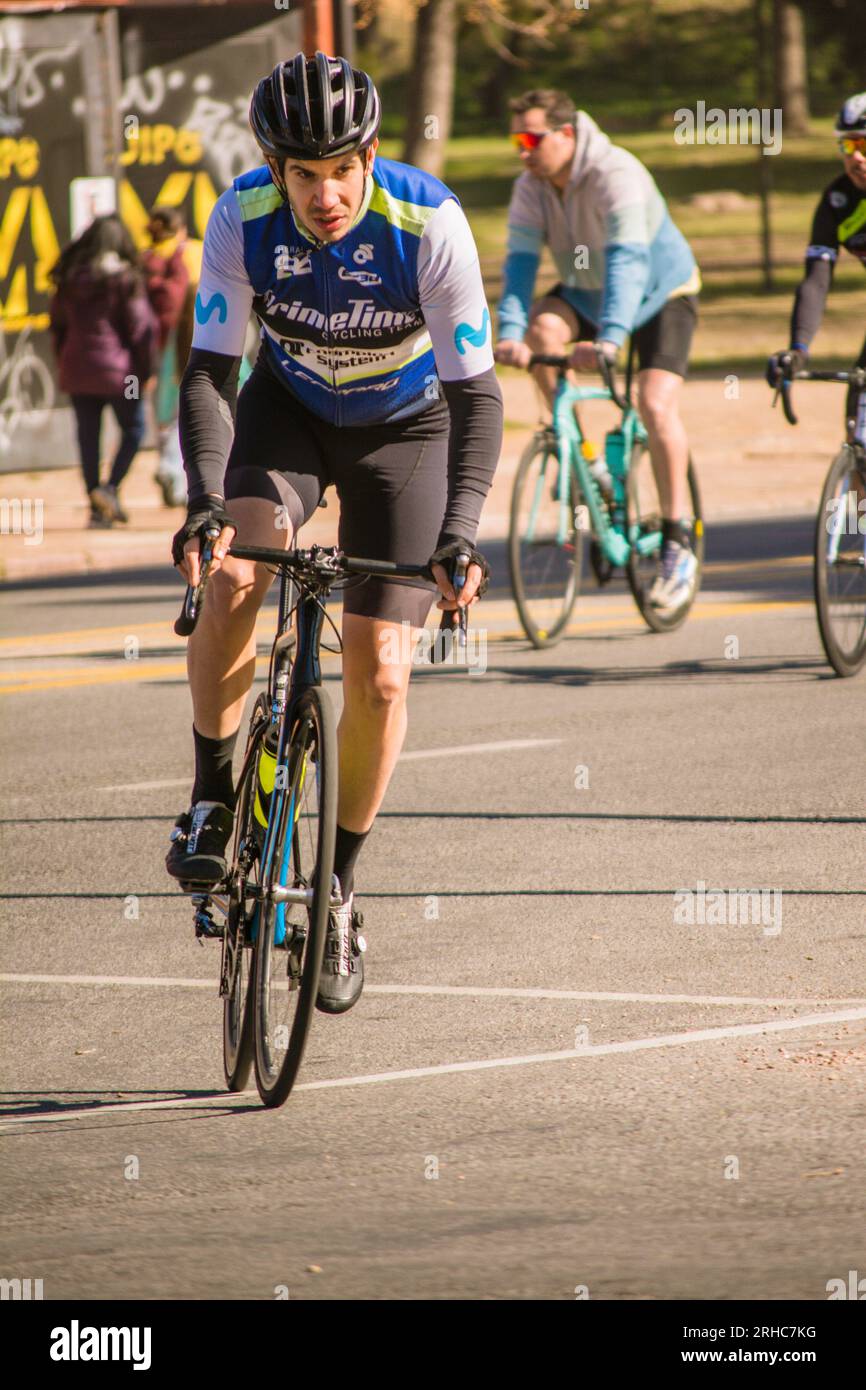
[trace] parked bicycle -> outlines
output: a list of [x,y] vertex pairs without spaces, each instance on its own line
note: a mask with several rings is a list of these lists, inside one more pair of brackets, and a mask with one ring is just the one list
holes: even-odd
[[[558,368],[558,386],[553,405],[552,424],[535,433],[519,463],[513,487],[509,535],[509,563],[512,589],[523,629],[536,648],[551,647],[562,637],[578,596],[583,565],[583,535],[590,533],[592,566],[600,583],[608,582],[617,568],[624,568],[632,595],[646,624],[655,632],[671,631],[684,623],[700,586],[704,548],[703,522],[697,480],[691,460],[688,470],[693,545],[698,564],[695,586],[690,598],[672,612],[652,606],[648,595],[657,576],[662,547],[661,510],[645,430],[630,397],[631,373],[627,373],[624,396],[617,389],[612,367],[601,352],[598,359],[604,387],[572,386],[567,379],[568,357],[534,354],[528,366],[547,365]],[[621,412],[621,421],[606,436],[603,460],[594,461],[574,407],[588,400],[612,400]]]
[[856,676],[866,661],[866,369],[857,367],[847,371],[812,371],[782,372],[773,403],[781,396],[785,417],[793,426],[798,422],[791,405],[792,381],[833,381],[853,387],[852,398],[855,407],[846,423],[846,438],[830,467],[821,495],[815,530],[813,582],[819,632],[828,661],[839,677]]

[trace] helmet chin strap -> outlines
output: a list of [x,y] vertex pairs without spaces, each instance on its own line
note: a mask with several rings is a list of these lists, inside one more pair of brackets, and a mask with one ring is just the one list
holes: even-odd
[[290,203],[288,192],[280,171],[278,162],[271,156],[266,156],[265,159],[269,169],[273,183],[277,188],[285,202]]
[[[314,232],[306,226],[298,215],[291,201],[287,188],[276,166],[276,161],[270,156],[265,156],[272,180],[285,202],[289,207],[296,221],[319,247],[327,244],[317,237]],[[361,205],[366,195],[368,181],[372,175],[372,169],[375,156],[375,152],[368,147],[361,151],[357,151],[364,157],[364,191],[362,195]]]

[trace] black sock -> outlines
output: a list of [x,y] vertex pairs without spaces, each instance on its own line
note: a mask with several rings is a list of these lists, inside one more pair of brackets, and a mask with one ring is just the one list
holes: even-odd
[[200,801],[212,801],[221,803],[233,810],[235,806],[235,798],[232,771],[232,760],[238,732],[221,739],[207,738],[193,727],[196,769],[192,800],[194,804]]
[[690,525],[687,521],[671,520],[663,517],[662,524],[663,541],[673,541],[686,548],[690,549],[692,544],[691,529]]
[[334,871],[340,882],[344,903],[353,892],[355,864],[362,846],[369,832],[354,833],[338,825],[336,833],[336,847],[334,865]]

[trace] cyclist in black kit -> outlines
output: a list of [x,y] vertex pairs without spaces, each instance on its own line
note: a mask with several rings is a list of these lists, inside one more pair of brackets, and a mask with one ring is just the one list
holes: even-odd
[[[839,113],[835,130],[845,170],[824,190],[813,219],[810,242],[806,251],[805,274],[796,294],[792,316],[789,348],[773,354],[768,361],[767,381],[775,387],[782,372],[794,373],[804,369],[808,360],[810,344],[820,325],[839,250],[843,248],[856,257],[866,266],[866,91],[847,99]],[[866,366],[866,344],[865,340],[856,365]],[[849,392],[848,415],[852,413],[853,403]]]

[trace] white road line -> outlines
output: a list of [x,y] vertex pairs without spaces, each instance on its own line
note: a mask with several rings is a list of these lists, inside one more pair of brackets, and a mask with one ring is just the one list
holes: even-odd
[[135,791],[169,788],[180,786],[186,786],[190,784],[191,779],[189,775],[185,777],[172,779],[142,782],[134,784],[126,784],[98,787],[93,790],[104,792]]
[[[405,761],[506,751],[510,751],[554,745],[560,743],[561,738],[513,740],[457,746],[453,745],[424,750],[412,750],[401,754],[398,761]],[[136,791],[166,788],[187,785],[191,779],[188,775],[184,778],[97,787],[93,789],[102,792]]]
[[[685,1032],[553,1052],[448,1064],[308,1082],[296,1086],[293,1093],[316,1090],[345,1088],[446,1075],[618,1054],[734,1038],[778,1033],[866,1019],[866,1007],[855,1009],[784,1019]],[[215,1093],[210,1099],[200,1097],[140,1102],[124,1102],[42,1115],[11,1117],[0,1124],[0,1133],[10,1133],[26,1124],[43,1124],[82,1118],[102,1117],[119,1112],[166,1110],[184,1107],[231,1109],[239,1105],[249,1105],[251,1098],[244,1096],[230,1097]]]
[[[826,999],[786,997],[724,996],[627,992],[560,990],[537,988],[393,984],[366,984],[365,992],[399,996],[414,995],[576,1000],[588,1002],[614,1002],[740,1006],[806,1006],[815,1007],[826,1004],[866,1005],[866,996],[834,997]],[[107,975],[0,973],[0,983],[38,983],[95,986],[159,987],[216,989],[217,981],[211,978],[112,976]]]
[[425,750],[414,750],[401,754],[399,761],[403,761],[503,751],[508,751],[548,746],[560,743],[562,739],[527,739],[444,747]]

